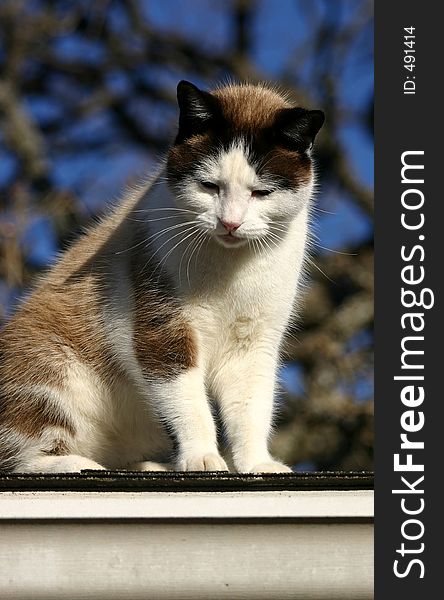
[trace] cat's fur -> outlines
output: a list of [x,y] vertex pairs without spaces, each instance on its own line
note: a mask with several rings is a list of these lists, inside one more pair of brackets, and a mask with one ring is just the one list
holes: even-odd
[[323,113],[295,107],[283,95],[265,86],[231,85],[205,93],[185,81],[178,85],[180,113],[178,134],[161,172],[149,183],[129,194],[115,211],[77,241],[41,281],[0,335],[0,469],[27,472],[62,472],[93,468],[123,468],[147,470],[167,468],[153,461],[166,461],[177,470],[225,470],[227,465],[220,454],[211,403],[219,409],[235,470],[246,472],[276,472],[290,470],[270,456],[268,447],[280,345],[294,306],[306,248],[308,212],[313,185],[311,145],[324,120]]

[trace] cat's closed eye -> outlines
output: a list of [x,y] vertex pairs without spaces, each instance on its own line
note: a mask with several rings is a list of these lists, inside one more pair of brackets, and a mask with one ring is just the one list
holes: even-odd
[[218,193],[219,191],[219,186],[216,184],[212,182],[208,181],[201,181],[200,183],[203,188],[210,191],[214,191]]
[[273,190],[269,190],[263,189],[265,190],[254,190],[250,193],[254,197],[263,197],[267,196],[271,194]]

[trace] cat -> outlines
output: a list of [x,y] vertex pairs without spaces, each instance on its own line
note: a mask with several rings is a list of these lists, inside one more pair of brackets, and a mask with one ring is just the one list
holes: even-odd
[[183,80],[176,89],[180,112],[178,134],[157,174],[150,181],[127,193],[122,203],[82,236],[40,281],[3,330],[0,339],[0,469],[15,472],[75,472],[85,469],[221,471],[229,469],[219,450],[213,407],[217,407],[229,450],[231,468],[239,472],[286,472],[292,469],[271,457],[269,447],[280,349],[283,337],[296,305],[307,246],[309,214],[314,181],[311,151],[315,137],[325,120],[323,111],[302,109],[268,85],[232,84],[206,92]]

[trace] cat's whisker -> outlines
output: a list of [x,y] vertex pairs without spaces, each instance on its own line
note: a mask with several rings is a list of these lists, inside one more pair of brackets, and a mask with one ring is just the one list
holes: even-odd
[[324,209],[319,208],[315,206],[312,206],[310,210],[313,210],[322,213],[330,215],[335,215],[339,214],[337,212],[329,211],[328,211]]
[[251,242],[251,247],[253,251],[254,256],[258,256],[257,248],[256,244],[256,240],[253,238],[249,239],[248,242],[249,246]]
[[187,245],[186,249],[182,253],[179,264],[178,273],[179,287],[183,286],[182,285],[182,264],[185,257],[185,256],[190,248],[194,243],[195,239],[193,237],[190,242]]
[[152,207],[154,208],[136,209],[135,209],[130,212],[135,213],[157,212],[160,211],[174,211],[184,213],[189,213],[198,214],[198,212],[189,209],[185,209],[176,207]]
[[335,284],[335,283],[319,266],[308,256],[307,255],[306,260],[313,266],[324,276],[332,283]]
[[[267,237],[269,238],[264,238],[264,242],[268,245],[270,243],[275,248],[279,248],[279,243],[281,240],[277,237],[275,238],[271,236]],[[272,249],[271,247],[270,250]]]
[[262,237],[258,239],[260,240],[260,241],[264,250],[272,251],[272,249],[269,244],[266,238],[264,237]]
[[167,233],[176,229],[187,226],[187,225],[198,224],[198,221],[188,221],[173,225],[158,232],[152,235],[145,239],[146,242],[152,242],[156,240]]
[[259,254],[262,252],[263,252],[263,246],[262,242],[260,238],[256,238],[257,246],[258,244]]
[[153,241],[157,239],[166,233],[177,228],[182,227],[191,223],[198,223],[195,221],[191,222],[186,222],[177,224],[166,228],[160,231],[153,234],[147,238],[144,238],[131,247],[115,252],[116,255],[120,255],[127,252],[139,247],[144,243],[146,248],[148,246],[148,242]]
[[[169,251],[161,262],[160,264],[161,266],[166,263],[167,260],[170,255],[176,250],[178,246],[191,237],[195,235],[198,230],[197,228],[196,228],[187,235],[184,239],[180,241],[172,248]],[[193,238],[183,254],[182,258],[184,257],[189,247],[194,243],[194,239]]]
[[[182,254],[179,265],[178,273],[179,281],[179,286],[181,286],[182,280],[182,264],[185,257],[187,253],[190,248],[192,249],[197,242],[198,238],[199,240],[201,234],[198,234],[197,238],[192,238],[185,250]],[[188,279],[188,275],[187,273],[187,277]]]
[[141,240],[132,246],[123,250],[117,251],[116,250],[115,255],[120,255],[131,251],[139,247],[143,244],[145,243],[145,239],[143,239]]
[[[192,224],[189,228],[184,231],[181,231],[172,236],[164,242],[157,249],[152,255],[152,259],[153,258],[159,253],[161,249],[171,241],[176,238],[189,232],[190,231],[195,231],[198,229],[196,225]],[[171,249],[163,259],[164,262],[167,256],[168,257],[171,251]],[[173,249],[176,247],[175,245]]]
[[268,244],[266,240],[266,239],[262,238],[261,241],[262,247],[264,252],[271,251],[271,249]]
[[272,223],[270,224],[268,224],[271,231],[277,231],[283,233],[287,233],[288,231],[288,227],[284,227],[286,226],[284,224]]
[[201,244],[206,234],[204,231],[196,238],[196,243],[189,257],[186,271],[188,284],[190,287],[190,276],[189,278],[191,260],[196,250]]
[[178,215],[174,214],[176,215],[170,215],[153,219],[136,219],[129,217],[128,218],[129,221],[145,224],[147,224],[168,219],[178,219],[182,215]]
[[279,246],[278,244],[273,238],[269,237],[265,237],[264,240],[264,242],[270,250],[271,252],[274,248],[278,248]]
[[185,231],[181,231],[173,236],[168,240],[162,244],[153,256],[163,247],[173,239],[181,235],[187,235],[183,239],[176,243],[166,254],[159,263],[158,266],[160,268],[164,265],[169,257],[175,249],[190,237],[195,234],[198,230],[198,226],[194,226],[189,229]]
[[268,239],[268,240],[272,240],[279,245],[280,244],[282,243],[282,237],[271,232],[267,232],[267,233],[264,237]]
[[[155,256],[160,252],[162,248],[172,240],[182,235],[184,235],[191,230],[195,231],[198,226],[191,224],[189,228],[183,231],[183,230],[176,234],[172,236],[164,242],[156,250],[153,254],[152,253],[142,269],[142,273],[153,259],[154,260]],[[162,259],[157,265],[153,272],[153,274],[165,263],[172,250],[170,250]],[[180,240],[179,242],[173,249],[178,245],[185,240]]]
[[314,245],[317,247],[327,251],[333,253],[346,256],[356,256],[359,254],[355,253],[351,253],[334,250],[316,243]]
[[188,222],[184,223],[179,223],[156,233],[152,235],[147,238],[144,238],[132,246],[123,250],[118,250],[120,251],[115,252],[116,255],[123,254],[137,248],[143,244],[145,244],[145,248],[148,244],[148,242],[153,240],[170,231],[179,227],[183,227],[183,226],[188,224]]
[[200,245],[199,246],[197,253],[195,257],[195,268],[197,268],[199,255],[202,248],[205,244],[205,241],[207,245],[208,243],[210,238],[204,231],[205,235],[202,237],[202,241]]
[[282,241],[282,236],[278,234],[280,233],[284,233],[280,231],[277,234],[275,230],[269,229],[265,235],[271,237],[280,241]]

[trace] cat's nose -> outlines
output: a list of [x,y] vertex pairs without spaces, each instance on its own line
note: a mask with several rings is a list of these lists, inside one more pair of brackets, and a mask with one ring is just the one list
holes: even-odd
[[218,219],[223,226],[228,232],[234,231],[240,227],[242,223],[243,222],[239,222],[227,221],[222,219]]

